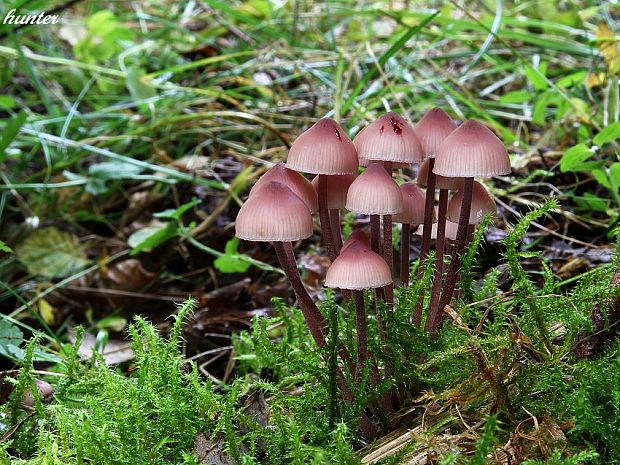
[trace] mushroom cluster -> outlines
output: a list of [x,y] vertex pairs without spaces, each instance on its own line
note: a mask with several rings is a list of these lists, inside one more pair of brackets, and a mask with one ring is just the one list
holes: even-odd
[[[292,243],[313,235],[313,214],[318,213],[321,237],[331,263],[325,278],[325,286],[341,290],[344,299],[353,301],[356,309],[357,355],[356,363],[343,348],[338,353],[353,373],[360,373],[367,363],[374,364],[367,347],[367,320],[363,291],[374,289],[375,303],[382,299],[390,309],[394,302],[395,271],[400,270],[400,285],[407,286],[411,283],[411,232],[422,236],[417,279],[422,275],[430,251],[435,247],[435,261],[430,301],[424,313],[423,294],[412,311],[412,323],[420,327],[425,314],[424,329],[433,337],[437,336],[443,324],[444,308],[453,298],[461,264],[460,259],[475,226],[488,213],[494,213],[496,208],[492,197],[483,185],[473,179],[508,174],[511,168],[506,148],[494,133],[480,122],[469,120],[458,126],[443,109],[430,110],[414,127],[395,112],[386,113],[360,131],[352,141],[338,123],[328,118],[323,118],[299,136],[291,146],[286,162],[275,165],[254,185],[236,220],[236,235],[243,240],[272,242],[283,270],[290,282],[311,334],[319,347],[324,346],[329,336],[327,321],[309,295],[300,277]],[[341,219],[342,208],[368,218],[369,233],[359,227],[343,242]],[[395,267],[392,233],[393,223],[401,225],[400,259]],[[419,165],[416,181],[398,184],[398,170]],[[339,371],[340,386],[347,399],[349,390]],[[316,175],[311,183],[302,173]],[[443,263],[450,254],[449,266]]]

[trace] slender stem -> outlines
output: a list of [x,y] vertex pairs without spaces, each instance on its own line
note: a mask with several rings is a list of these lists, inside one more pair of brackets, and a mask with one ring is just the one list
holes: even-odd
[[290,242],[274,242],[273,243],[279,261],[284,272],[292,286],[300,308],[303,314],[310,331],[316,343],[320,347],[324,347],[326,343],[327,327],[327,322],[314,303],[304,286],[296,266],[292,245]]
[[409,263],[410,237],[411,233],[411,224],[402,224],[401,236],[400,251],[400,261],[401,283],[402,286],[409,286],[409,281],[410,270]]
[[340,223],[340,213],[339,209],[329,209],[329,213],[331,226],[331,231],[333,236],[336,255],[339,254],[343,244]]
[[423,226],[422,245],[420,255],[420,276],[424,270],[424,263],[430,249],[431,234],[433,214],[435,195],[435,175],[433,172],[435,158],[431,158],[429,162],[429,172],[427,181],[427,185],[425,203],[424,221]]
[[[435,195],[435,188],[436,178],[433,172],[435,158],[429,159],[429,168],[425,201],[425,207],[423,229],[421,250],[419,260],[418,277],[421,278],[423,276],[426,262],[426,258],[430,249],[431,234]],[[424,289],[420,289],[420,293],[413,317],[413,322],[416,327],[420,326],[422,317],[424,300],[425,294]]]
[[370,215],[371,237],[371,246],[373,251],[380,254],[380,219],[379,215]]
[[328,180],[327,175],[319,174],[319,190],[318,194],[319,202],[319,213],[321,228],[321,232],[330,260],[333,262],[337,256],[335,247],[333,237],[327,199],[328,191]]
[[357,368],[358,376],[363,372],[366,361],[368,358],[367,335],[367,323],[365,306],[363,294],[363,291],[354,289],[353,294],[356,312],[356,324],[358,345],[357,350]]
[[445,237],[446,217],[448,198],[448,189],[440,189],[439,200],[437,231],[436,252],[434,278],[432,287],[431,298],[429,305],[429,311],[425,327],[425,331],[429,331],[432,323],[437,318],[438,308],[442,288],[443,272],[443,267],[445,243]]
[[471,178],[466,178],[463,187],[463,199],[460,212],[457,234],[454,246],[452,250],[452,255],[445,282],[444,291],[440,299],[437,316],[432,324],[430,333],[433,340],[437,337],[443,322],[443,310],[445,306],[449,304],[452,298],[456,284],[461,264],[461,255],[464,249],[466,241],[471,207],[473,184],[474,180],[472,176]]
[[[393,275],[393,253],[392,230],[392,215],[385,215],[382,217],[383,223],[383,256]],[[390,307],[393,306],[393,282],[384,287],[386,297],[386,301]]]

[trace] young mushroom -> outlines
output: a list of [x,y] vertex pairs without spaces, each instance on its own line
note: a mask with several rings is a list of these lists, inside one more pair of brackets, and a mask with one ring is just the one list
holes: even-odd
[[[345,208],[347,192],[351,184],[355,179],[355,175],[332,175],[327,177],[327,201],[331,225],[335,243],[336,250],[340,251],[342,244],[342,235],[340,225],[340,209]],[[319,180],[319,176],[316,176],[311,184],[318,193]]]
[[[415,134],[411,125],[395,112],[388,112],[377,119],[359,133],[354,139],[354,143],[357,149],[359,158],[365,163],[376,162],[381,162],[391,178],[394,163],[408,165],[421,162],[424,157],[422,147]],[[383,218],[383,255],[389,266],[393,268],[392,225],[391,214],[385,214]],[[371,234],[374,239],[378,233],[379,227],[379,218],[375,214],[371,218]],[[392,290],[390,285],[388,289],[388,302],[392,300],[391,294]]]
[[[363,173],[357,177],[350,187],[347,196],[346,209],[363,214],[370,215],[371,221],[371,244],[374,251],[379,253],[379,238],[378,221],[372,222],[373,217],[378,219],[382,216],[398,214],[403,210],[403,200],[400,188],[380,163],[371,163]],[[390,219],[390,241],[383,246],[392,248],[391,235],[391,216]],[[389,293],[387,297],[388,302],[392,301]],[[391,293],[391,284],[386,289]],[[390,262],[386,260],[391,270]]]
[[297,267],[292,246],[292,242],[310,237],[313,232],[313,225],[311,212],[301,198],[285,185],[271,180],[253,191],[238,213],[235,224],[236,236],[246,241],[271,242],[274,247],[281,266],[292,286],[300,307],[313,337],[319,347],[324,347],[327,328],[327,322],[308,294],[301,280]]
[[284,163],[281,162],[276,164],[261,176],[252,187],[250,191],[250,197],[256,191],[266,184],[273,181],[283,184],[293,191],[296,195],[302,199],[312,213],[318,212],[318,197],[317,192],[311,182],[296,171],[288,168]]
[[333,262],[338,253],[332,232],[328,203],[329,188],[328,183],[328,175],[354,175],[358,172],[359,164],[355,147],[342,128],[333,119],[323,118],[302,134],[295,140],[290,149],[287,160],[287,167],[294,170],[319,175],[318,188],[319,214],[321,226],[321,232],[328,251],[329,258]]
[[[454,249],[439,304],[439,313],[451,301],[461,263],[460,256],[464,249],[466,241],[472,203],[472,196],[475,176],[488,177],[509,174],[511,170],[509,156],[503,144],[493,132],[477,121],[470,120],[465,122],[449,135],[441,144],[438,150],[433,171],[437,175],[448,177],[465,177],[462,192],[463,197],[459,217],[459,224]],[[431,337],[436,337],[441,325],[433,323]],[[441,317],[435,319],[440,322],[444,320]]]
[[335,288],[345,289],[353,291],[354,300],[356,309],[356,323],[358,342],[358,372],[362,371],[368,357],[367,344],[366,313],[363,294],[363,290],[384,287],[392,282],[392,276],[391,269],[381,256],[371,250],[367,237],[361,230],[357,230],[344,244],[340,254],[327,270],[325,286]]
[[401,234],[400,265],[401,281],[401,285],[405,286],[409,286],[409,260],[410,240],[412,225],[415,230],[424,220],[425,196],[421,189],[414,183],[406,183],[400,186],[403,202],[403,211],[392,216],[392,222],[402,224]]

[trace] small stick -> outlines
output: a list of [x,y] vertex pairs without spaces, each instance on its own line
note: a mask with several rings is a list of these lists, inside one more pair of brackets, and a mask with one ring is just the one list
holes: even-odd
[[437,316],[432,323],[430,334],[432,338],[436,339],[441,328],[444,318],[443,310],[451,301],[456,285],[461,263],[461,255],[465,247],[471,209],[472,194],[474,177],[465,178],[463,189],[463,199],[460,212],[459,221],[455,243],[453,249],[450,265],[447,273],[444,287],[444,291],[440,299]]
[[333,262],[337,256],[332,231],[327,199],[328,191],[328,180],[327,175],[319,174],[319,190],[318,194],[319,204],[319,213],[321,228],[321,233],[331,262]]
[[402,224],[401,236],[400,253],[400,258],[401,286],[409,286],[409,281],[410,270],[409,263],[410,237],[411,233],[411,224]]

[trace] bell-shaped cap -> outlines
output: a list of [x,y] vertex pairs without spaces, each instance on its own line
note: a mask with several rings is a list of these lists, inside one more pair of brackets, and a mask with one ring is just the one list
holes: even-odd
[[345,241],[341,249],[341,253],[349,247],[352,243],[356,242],[360,242],[370,249],[371,245],[370,239],[368,236],[362,229],[355,229],[351,234]]
[[312,214],[301,198],[294,194],[292,190],[283,184],[271,181],[262,186],[250,196],[241,208],[236,219],[236,236],[243,240],[265,242],[275,241],[284,242],[292,242],[310,237],[313,232]]
[[[469,220],[469,224],[479,224],[487,213],[492,213],[494,216],[496,212],[496,205],[494,200],[488,191],[481,183],[474,180],[472,192],[472,200]],[[461,189],[454,194],[448,203],[446,217],[448,220],[458,222],[463,198],[463,190]]]
[[[332,175],[327,177],[327,197],[328,209],[340,209],[345,207],[348,189],[357,176],[354,175]],[[316,176],[311,183],[316,192],[318,192],[318,176]]]
[[249,195],[251,196],[259,189],[266,184],[273,181],[283,184],[291,189],[297,196],[301,198],[313,214],[318,211],[318,199],[317,192],[309,181],[296,171],[289,169],[281,162],[275,165],[262,175],[252,188]]
[[334,261],[328,269],[326,275],[325,286],[335,288],[357,290],[382,287],[392,283],[392,277],[390,268],[383,258],[372,250],[360,240],[356,240],[349,243],[347,247],[342,249],[340,254]]
[[287,162],[287,167],[296,171],[317,174],[337,175],[344,174],[357,174],[359,166],[356,149],[352,142],[338,123],[329,118],[323,118],[299,136],[293,143],[289,151]]
[[411,125],[395,112],[389,112],[380,117],[357,134],[354,141],[360,160],[377,161],[389,161],[408,164],[421,162],[424,157],[422,147],[415,134]]
[[380,163],[371,163],[365,171],[357,177],[348,190],[346,205],[347,210],[359,213],[373,215],[391,215],[401,212],[403,209],[402,195],[400,189],[396,183],[386,171]]
[[391,220],[395,223],[415,225],[421,224],[424,222],[425,200],[425,194],[415,183],[404,183],[400,188],[403,200],[403,211],[393,216]]
[[[447,220],[445,228],[445,238],[452,241],[456,240],[457,233],[458,229],[458,223]],[[431,230],[431,240],[437,240],[437,235],[438,223],[433,223]],[[420,225],[414,233],[419,236],[423,236],[424,225]]]
[[434,108],[426,113],[423,117],[414,127],[414,132],[420,142],[426,158],[434,158],[440,144],[450,133],[456,129],[457,125],[446,112],[439,108]]
[[[456,190],[461,188],[463,184],[464,178],[460,177],[447,177],[435,175],[435,189]],[[426,159],[420,166],[417,174],[416,183],[421,186],[426,187],[428,184],[428,179],[430,164],[430,159]]]
[[441,143],[437,153],[433,172],[438,175],[449,177],[474,177],[478,176],[487,177],[509,174],[511,170],[509,157],[506,149],[500,139],[490,130],[478,121],[468,120],[455,130]]

